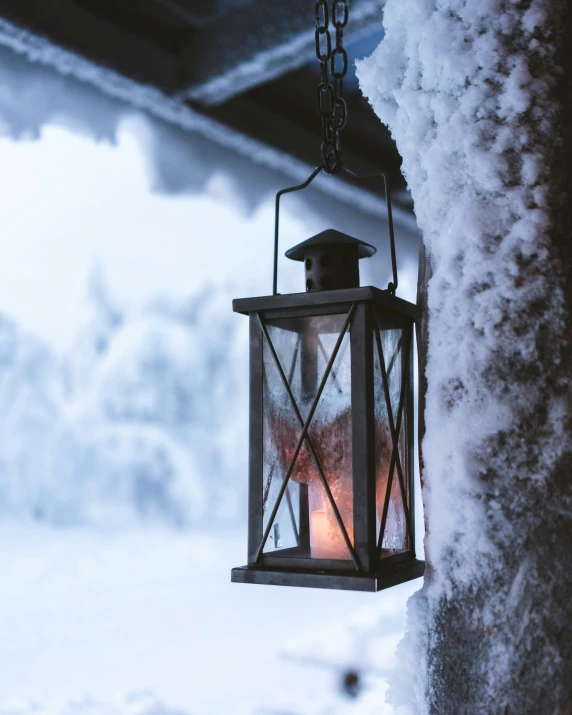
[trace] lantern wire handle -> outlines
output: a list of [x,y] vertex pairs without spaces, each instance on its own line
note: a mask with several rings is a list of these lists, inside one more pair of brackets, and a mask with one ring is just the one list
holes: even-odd
[[321,164],[314,169],[314,170],[307,180],[301,184],[278,191],[275,204],[275,227],[274,250],[274,262],[273,285],[273,295],[277,295],[278,269],[278,256],[279,234],[279,223],[280,201],[281,197],[285,194],[302,190],[308,187],[324,167],[325,165]]
[[[383,178],[387,212],[391,257],[393,281],[389,283],[387,289],[390,294],[394,295],[398,286],[398,278],[396,253],[391,196],[388,181],[384,172],[371,172],[362,174],[358,174],[343,166],[343,171],[358,180],[373,178]],[[324,165],[321,164],[315,168],[306,181],[301,184],[283,189],[277,192],[275,203],[275,223],[274,246],[273,289],[273,295],[278,295],[278,268],[279,234],[280,200],[283,195],[289,193],[303,190],[311,184],[320,172],[324,169]]]
[[372,172],[361,174],[357,174],[344,166],[343,170],[354,178],[359,180],[371,178],[383,178],[386,203],[392,265],[393,281],[388,284],[388,290],[391,294],[395,294],[398,286],[398,277],[396,255],[395,241],[392,211],[392,204],[390,191],[388,181],[384,172]]

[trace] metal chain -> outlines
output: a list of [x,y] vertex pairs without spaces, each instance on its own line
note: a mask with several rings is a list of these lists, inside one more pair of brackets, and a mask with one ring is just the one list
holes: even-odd
[[320,63],[320,82],[317,89],[317,109],[322,122],[322,139],[321,150],[324,169],[328,174],[337,174],[341,169],[341,133],[347,124],[347,105],[343,97],[343,83],[348,67],[348,56],[343,44],[343,31],[349,20],[349,0],[332,0],[332,24],[335,31],[335,46],[332,50],[332,41],[329,27],[330,19],[329,0],[317,0],[315,7],[316,28],[315,33],[316,55]]

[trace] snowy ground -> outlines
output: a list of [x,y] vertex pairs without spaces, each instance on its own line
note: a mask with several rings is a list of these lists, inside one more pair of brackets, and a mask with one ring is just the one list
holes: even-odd
[[[109,533],[80,530],[66,531],[12,524],[0,526],[0,566],[4,577],[0,596],[0,713],[124,712],[169,713],[178,708],[186,713],[273,713],[392,712],[383,708],[383,675],[403,626],[404,601],[421,583],[417,581],[378,595],[230,584],[229,569],[243,562],[246,535],[241,531],[198,534],[146,529]],[[354,701],[338,693],[343,668],[362,666],[367,659],[366,693]],[[385,619],[386,643],[376,641],[376,655],[362,649],[359,636]]]

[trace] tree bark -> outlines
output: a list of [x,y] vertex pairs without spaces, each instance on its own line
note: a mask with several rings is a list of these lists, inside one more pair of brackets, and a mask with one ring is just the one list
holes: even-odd
[[[416,713],[440,714],[565,715],[572,712],[572,380],[571,179],[572,73],[570,58],[572,8],[563,0],[424,0],[418,3],[386,1],[386,37],[380,48],[357,69],[363,90],[396,139],[434,273],[420,282],[428,294],[427,345],[421,336],[420,370],[427,353],[426,434],[423,440],[423,497],[427,523],[426,556],[429,565],[423,587],[409,602],[407,635],[400,647],[400,662],[392,683],[390,699]],[[420,394],[423,401],[423,377],[420,373]]]

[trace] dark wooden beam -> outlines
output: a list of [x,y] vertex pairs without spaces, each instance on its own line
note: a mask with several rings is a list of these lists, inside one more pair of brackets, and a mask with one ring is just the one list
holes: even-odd
[[[236,98],[221,106],[200,108],[202,113],[220,123],[224,123],[241,134],[250,137],[279,150],[282,154],[295,158],[308,165],[316,165],[321,162],[320,147],[321,137],[317,115],[307,122],[297,120],[295,116],[288,116],[269,101],[261,101],[257,92],[256,99],[247,95]],[[343,163],[357,173],[363,173],[383,170],[387,174],[390,185],[394,191],[394,202],[409,210],[410,197],[405,191],[405,182],[400,171],[400,159],[396,152],[392,143],[388,146],[381,142],[363,144],[352,141],[353,137],[344,140]],[[366,186],[346,176],[343,181],[358,186],[367,193],[378,197],[381,193],[381,183],[369,182]],[[384,129],[374,117],[376,128],[382,136]],[[309,111],[312,115],[313,105]]]
[[137,82],[155,87],[170,95],[181,87],[181,73],[178,55],[183,45],[191,41],[189,34],[192,30],[168,21],[168,16],[137,12],[122,3],[109,0],[42,0],[38,2],[23,2],[19,0],[0,0],[0,15],[11,23],[34,35],[45,39],[56,45]]
[[[262,2],[255,0],[238,4],[227,0],[204,0],[199,4],[182,0],[43,0],[39,2],[24,2],[20,0],[0,0],[0,16],[34,34],[133,80],[154,87],[171,96],[175,95],[208,105],[224,103],[230,98],[305,64],[314,57],[314,5],[306,0],[290,0],[286,2]],[[354,0],[350,24],[346,34],[349,41],[382,26],[381,0]]]
[[[194,101],[209,105],[221,104],[233,97],[315,60],[314,22],[314,2],[307,0],[295,0],[268,2],[254,1],[235,7],[201,30],[183,51],[182,62],[187,83],[181,94]],[[356,41],[359,37],[377,31],[382,32],[383,0],[352,0],[350,22],[345,31],[346,44]]]

